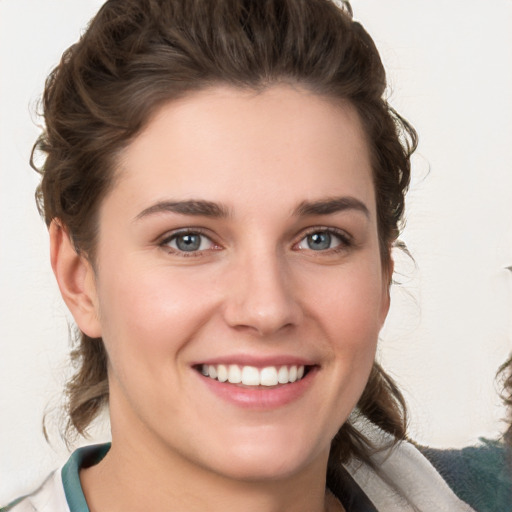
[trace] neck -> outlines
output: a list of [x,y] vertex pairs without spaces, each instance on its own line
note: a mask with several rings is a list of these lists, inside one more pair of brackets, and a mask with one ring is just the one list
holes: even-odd
[[332,496],[326,502],[325,483],[327,455],[320,457],[307,467],[289,476],[262,480],[239,480],[221,475],[191,463],[178,455],[169,453],[161,446],[135,445],[125,438],[121,442],[113,437],[112,449],[99,464],[81,471],[80,476],[85,496],[91,512],[120,511],[128,512],[146,510],[197,512],[201,511],[218,512],[229,510],[242,510],[250,512],[320,512],[333,509]]

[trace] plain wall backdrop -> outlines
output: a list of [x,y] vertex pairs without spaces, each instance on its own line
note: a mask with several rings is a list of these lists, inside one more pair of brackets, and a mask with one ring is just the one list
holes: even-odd
[[[412,187],[408,199],[407,224],[403,237],[417,264],[397,253],[397,285],[393,286],[391,314],[382,333],[379,353],[381,361],[403,388],[410,407],[412,436],[423,443],[441,447],[475,444],[480,436],[497,437],[503,429],[504,412],[499,399],[495,372],[511,351],[512,272],[505,270],[512,262],[512,0],[449,0],[435,7],[432,2],[353,0],[354,16],[364,24],[379,48],[389,75],[391,104],[416,127],[421,140],[414,162]],[[39,132],[34,112],[47,74],[58,61],[64,49],[74,42],[103,1],[99,0],[0,0],[0,445],[0,504],[32,488],[44,475],[67,458],[66,448],[52,428],[52,446],[45,442],[40,424],[45,410],[58,407],[67,368],[68,337],[67,316],[49,266],[47,231],[36,210],[33,195],[38,176],[27,165],[31,147]]]

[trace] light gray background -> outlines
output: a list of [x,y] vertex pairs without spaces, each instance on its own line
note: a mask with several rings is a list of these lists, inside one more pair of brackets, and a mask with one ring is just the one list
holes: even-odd
[[[480,436],[496,437],[503,428],[503,410],[498,399],[495,372],[511,350],[512,274],[504,268],[512,264],[512,0],[450,0],[440,3],[399,0],[352,0],[356,18],[362,21],[377,43],[389,73],[391,102],[419,131],[421,144],[414,160],[414,180],[408,203],[407,226],[403,238],[416,259],[417,267],[398,254],[399,279],[403,284],[394,288],[392,310],[382,336],[379,356],[402,386],[411,408],[411,434],[421,442],[443,447],[475,443]],[[33,112],[45,78],[66,47],[76,40],[86,23],[103,1],[99,0],[0,0],[0,500],[0,504],[28,489],[68,455],[63,444],[55,434],[50,447],[42,437],[41,422],[44,409],[58,406],[67,366],[67,315],[50,272],[46,229],[37,214],[32,196],[38,178],[28,165],[29,151],[38,133]]]

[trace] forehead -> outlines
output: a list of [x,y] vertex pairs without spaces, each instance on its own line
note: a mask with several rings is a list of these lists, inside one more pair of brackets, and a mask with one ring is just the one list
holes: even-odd
[[299,88],[281,85],[258,92],[225,87],[210,88],[169,103],[160,108],[142,131],[121,155],[114,194],[127,193],[141,209],[148,202],[170,195],[185,199],[199,197],[229,203],[236,194],[257,206],[257,195],[283,203],[317,199],[329,196],[350,194],[367,203],[370,211],[374,208],[374,194],[370,156],[358,114],[350,104],[335,101]]

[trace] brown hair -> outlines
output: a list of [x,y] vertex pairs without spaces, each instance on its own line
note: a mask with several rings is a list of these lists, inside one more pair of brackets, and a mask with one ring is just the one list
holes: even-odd
[[506,412],[507,416],[505,420],[507,424],[507,428],[503,436],[503,439],[508,446],[512,448],[512,355],[501,366],[498,371],[498,376],[502,382],[501,397],[506,408]]
[[[43,177],[37,192],[38,206],[47,224],[56,218],[68,229],[78,251],[86,255],[93,264],[99,205],[111,186],[118,155],[134,138],[163,103],[215,84],[224,84],[241,88],[262,89],[278,82],[297,84],[315,93],[337,100],[348,101],[358,112],[368,140],[374,173],[380,246],[383,265],[389,266],[391,246],[398,236],[404,208],[404,198],[410,176],[410,156],[416,146],[416,134],[412,127],[393,110],[385,99],[386,77],[379,55],[371,38],[359,23],[353,21],[350,6],[345,2],[339,7],[331,0],[107,0],[79,42],[65,52],[60,63],[47,79],[43,102],[46,129],[33,148],[47,155],[39,170]],[[67,434],[75,429],[82,435],[108,399],[107,358],[101,339],[92,339],[81,333],[72,357],[76,372],[67,386],[69,420]],[[365,390],[358,404],[358,412],[399,440],[406,436],[405,402],[391,379],[375,364]],[[348,419],[332,443],[331,461],[345,460],[352,456],[367,460],[372,443]]]

